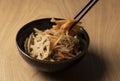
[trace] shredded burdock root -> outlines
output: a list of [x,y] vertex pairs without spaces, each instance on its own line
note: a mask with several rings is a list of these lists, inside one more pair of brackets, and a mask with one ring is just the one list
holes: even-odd
[[31,56],[37,59],[42,60],[47,60],[52,62],[59,61],[65,59],[71,59],[71,58],[76,56],[78,52],[78,45],[79,41],[75,35],[74,37],[68,34],[69,31],[68,31],[70,27],[75,21],[74,19],[60,20],[56,20],[53,18],[52,17],[51,22],[55,23],[55,25],[53,25],[51,29],[48,29],[44,31],[42,31],[36,28],[34,28],[34,32],[30,34],[28,38],[26,38],[24,45],[25,49],[30,55]]

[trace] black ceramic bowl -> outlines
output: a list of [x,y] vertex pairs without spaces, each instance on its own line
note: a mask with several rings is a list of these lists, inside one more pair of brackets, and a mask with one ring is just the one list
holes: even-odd
[[35,27],[41,30],[43,30],[51,28],[54,23],[51,23],[50,20],[52,18],[42,18],[44,19],[39,19],[31,22],[23,26],[18,32],[16,36],[16,41],[17,47],[20,53],[20,54],[26,62],[28,62],[31,66],[36,68],[40,70],[40,71],[49,72],[53,72],[62,70],[66,68],[68,68],[72,66],[81,60],[85,54],[86,50],[87,51],[89,44],[89,37],[86,31],[81,27],[78,34],[78,37],[82,38],[85,42],[87,44],[81,44],[80,50],[81,52],[82,53],[73,58],[69,60],[63,61],[55,62],[41,61],[34,58],[28,55],[25,51],[24,46],[24,42],[27,36],[28,37],[31,33],[32,31],[33,33],[33,28],[35,28]]

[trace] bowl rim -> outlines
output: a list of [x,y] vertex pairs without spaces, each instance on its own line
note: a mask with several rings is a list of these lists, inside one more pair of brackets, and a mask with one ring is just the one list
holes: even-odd
[[[58,61],[54,62],[47,61],[43,61],[30,56],[30,55],[24,52],[25,51],[21,49],[18,43],[20,41],[17,40],[19,35],[21,31],[22,30],[28,26],[26,25],[30,25],[28,24],[36,22],[39,21],[37,22],[44,20],[49,20],[52,18],[40,18],[42,19],[37,19],[29,22],[22,26],[18,31],[16,35],[16,44],[18,49],[21,53],[20,54],[22,53],[22,55],[26,56],[28,59],[38,62],[46,64],[59,64],[71,62],[78,59],[83,58],[84,55],[85,57],[85,53],[89,46],[89,42],[90,42],[89,36],[85,29],[82,27],[82,29],[86,35],[88,40],[88,44],[85,50],[80,53],[82,54],[79,54],[72,58],[67,60]],[[54,18],[57,19],[63,19],[61,18]]]

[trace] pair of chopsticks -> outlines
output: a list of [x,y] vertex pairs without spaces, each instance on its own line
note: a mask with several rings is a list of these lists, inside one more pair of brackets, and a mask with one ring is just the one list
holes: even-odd
[[87,3],[79,12],[74,18],[76,20],[75,24],[74,22],[73,25],[68,29],[70,30],[83,18],[86,14],[98,1],[99,0],[89,0]]

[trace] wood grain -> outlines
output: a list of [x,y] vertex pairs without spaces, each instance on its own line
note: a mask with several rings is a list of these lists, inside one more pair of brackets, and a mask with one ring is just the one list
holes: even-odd
[[120,36],[119,38],[120,32],[120,0],[99,0],[99,1],[82,20],[82,24],[88,33],[90,37],[90,44],[89,48],[88,53],[82,61],[78,64],[72,68],[63,72],[55,73],[43,73],[36,70],[26,63],[20,56],[16,47],[16,45],[15,38],[18,30],[25,24],[31,21],[36,19],[48,17],[68,18],[72,18],[86,2],[87,0],[58,0],[6,0],[0,0],[0,81],[119,81],[120,79],[120,48]]

